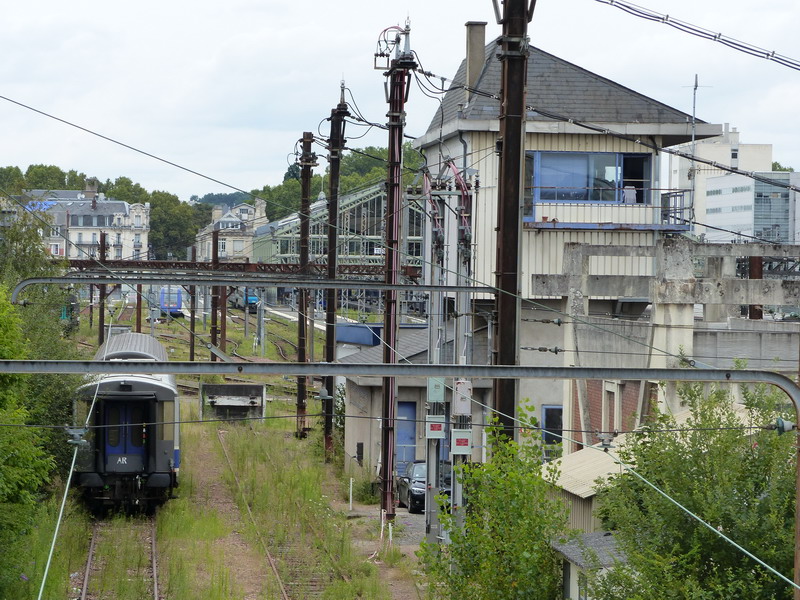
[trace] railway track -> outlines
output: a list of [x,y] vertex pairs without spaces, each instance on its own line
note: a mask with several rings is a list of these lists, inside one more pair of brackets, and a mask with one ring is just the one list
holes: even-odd
[[[242,486],[236,473],[227,448],[222,430],[217,430],[217,435],[226,461],[234,480],[238,494],[242,499],[267,561],[280,590],[281,600],[288,600],[323,597],[326,589],[336,578],[349,582],[349,577],[335,569],[327,569],[309,553],[309,545],[315,545],[298,527],[295,535],[284,539],[278,544],[261,533],[250,507],[251,501],[246,497]],[[270,456],[267,460],[273,468],[278,468]],[[298,514],[302,513],[303,507],[296,501]],[[331,564],[336,564],[330,554]],[[312,531],[312,535],[318,535],[317,531]]]
[[154,600],[161,600],[158,582],[158,567],[156,537],[156,515],[147,518],[127,519],[123,520],[123,530],[113,521],[97,521],[93,526],[87,560],[84,570],[79,600],[112,600],[118,597],[130,597],[131,587],[136,588],[138,598],[150,598]]

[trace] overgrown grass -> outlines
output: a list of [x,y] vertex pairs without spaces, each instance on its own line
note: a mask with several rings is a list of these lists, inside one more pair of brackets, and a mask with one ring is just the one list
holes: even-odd
[[[240,503],[247,502],[252,511],[259,530],[269,535],[269,545],[276,547],[292,540],[301,539],[302,543],[294,545],[292,550],[306,564],[317,565],[349,577],[351,582],[337,581],[326,592],[325,598],[386,598],[389,594],[380,581],[374,566],[363,561],[353,550],[350,525],[344,516],[333,511],[322,492],[326,467],[307,450],[311,440],[298,440],[281,426],[282,419],[256,425],[253,430],[245,427],[231,427],[226,434],[225,439],[234,468],[239,475],[243,493],[239,494],[230,475],[228,479]],[[286,579],[297,580],[299,573],[285,573]],[[282,564],[280,568],[289,569],[289,564]]]
[[[356,470],[353,474],[353,500],[361,504],[374,505],[380,503],[380,493],[369,474],[363,470]],[[345,473],[341,478],[343,500],[349,500],[349,487],[350,475]]]
[[141,517],[117,516],[103,523],[104,530],[95,548],[94,562],[103,568],[90,580],[90,590],[99,597],[112,597],[118,600],[139,600],[147,597],[152,588],[152,580],[149,573],[150,561],[150,547],[145,543],[149,530],[149,520]]
[[181,497],[169,501],[158,515],[158,535],[160,554],[164,557],[161,581],[164,597],[173,598],[202,598],[206,600],[226,600],[237,597],[237,591],[229,571],[225,565],[225,557],[214,551],[213,542],[231,533],[215,510],[199,509],[194,499],[203,490],[195,490],[191,476],[185,476],[181,484]]
[[[201,425],[182,426],[182,448],[187,461],[181,473],[177,497],[166,503],[159,512],[157,521],[159,550],[162,561],[160,584],[164,597],[177,599],[202,598],[206,600],[226,600],[241,596],[226,565],[226,558],[215,550],[214,543],[231,533],[229,527],[215,509],[201,506],[200,500],[207,496],[209,490],[196,488],[192,471],[204,466],[190,463],[193,450],[206,441],[201,439]],[[182,405],[184,416],[192,419],[197,417],[198,408],[196,402],[185,401]]]
[[[61,500],[59,492],[34,508],[26,518],[27,526],[18,537],[4,541],[0,553],[0,599],[26,600],[37,598],[53,537]],[[44,598],[66,598],[75,597],[69,575],[83,568],[86,559],[90,532],[89,518],[79,503],[70,498],[66,506],[44,592]]]

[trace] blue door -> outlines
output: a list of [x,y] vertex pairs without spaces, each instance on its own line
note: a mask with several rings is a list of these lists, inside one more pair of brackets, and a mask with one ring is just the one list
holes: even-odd
[[105,468],[107,472],[117,472],[128,473],[144,471],[145,445],[146,434],[142,423],[146,421],[146,403],[140,402],[126,402],[106,401],[104,415],[105,454],[106,460]]
[[415,437],[416,429],[416,402],[398,402],[397,409],[396,432],[396,459],[395,464],[398,466],[415,459],[416,443]]

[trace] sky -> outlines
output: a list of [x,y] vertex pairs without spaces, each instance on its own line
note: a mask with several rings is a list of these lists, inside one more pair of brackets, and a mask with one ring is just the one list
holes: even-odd
[[[370,0],[279,2],[272,0],[178,0],[129,3],[88,0],[29,0],[9,8],[0,23],[0,102],[0,166],[50,164],[106,180],[125,175],[150,191],[168,191],[187,201],[191,195],[256,189],[281,182],[304,130],[328,136],[330,110],[338,103],[340,82],[344,80],[361,112],[372,122],[386,123],[383,70],[373,68],[377,40],[384,28],[411,22],[411,45],[426,70],[451,79],[465,53],[465,21],[487,21],[487,41],[501,34],[491,0],[377,2]],[[800,72],[632,15],[596,0],[538,0],[529,32],[532,45],[685,112],[692,112],[692,85],[698,75],[697,118],[713,123],[727,123],[741,131],[741,143],[773,144],[773,159],[800,170],[800,121],[796,112],[800,95]],[[639,6],[800,61],[800,37],[796,33],[800,4],[793,0],[756,3],[739,0],[637,0]],[[438,105],[413,86],[407,105],[406,134],[423,135]],[[112,143],[20,106],[16,101],[209,177],[223,185]],[[386,132],[374,128],[362,138],[347,141],[350,147],[387,146]],[[347,126],[347,138],[363,134],[365,129]],[[324,149],[315,148],[321,159],[317,173],[325,168]]]

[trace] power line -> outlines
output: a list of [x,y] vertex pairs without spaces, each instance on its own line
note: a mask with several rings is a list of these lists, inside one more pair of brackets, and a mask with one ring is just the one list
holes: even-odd
[[[4,96],[0,96],[0,98],[48,117],[91,134],[139,153],[155,159],[175,167],[228,187],[235,190],[243,193],[254,198],[259,198],[267,202],[274,204],[279,204],[253,194],[235,186],[227,184],[221,181],[157,156],[111,138],[84,127],[75,124],[30,106]],[[570,122],[586,128],[597,130],[607,134],[632,140],[642,144],[640,140],[612,132],[606,129],[591,125],[581,123],[572,119],[551,113],[545,113],[538,111],[546,117]],[[566,313],[545,306],[531,300],[519,297],[521,300],[535,306],[537,306],[566,315]],[[471,92],[490,97],[495,98],[498,96],[475,89],[470,89]],[[778,184],[781,182],[775,182],[761,177],[761,181]],[[720,168],[725,168],[712,161],[704,161]],[[655,148],[659,147],[653,144],[649,144],[645,142],[643,145]],[[674,153],[684,156],[690,156],[685,153],[674,151]],[[423,71],[423,74],[427,77],[433,76],[433,74]],[[483,284],[470,277],[469,280],[475,283]],[[667,355],[676,356],[665,351],[657,350]],[[370,156],[373,158],[379,159],[379,157]],[[741,172],[735,169],[735,172]],[[351,97],[352,99],[352,92],[350,92]],[[463,89],[467,89],[465,85]],[[488,287],[495,287],[490,285]],[[649,346],[656,350],[656,348]],[[666,152],[667,150],[662,148]]]
[[[605,431],[548,427],[544,425],[521,424],[514,426],[515,429],[533,431],[550,432],[554,430],[571,433],[620,435],[639,434],[698,432],[773,430],[774,424],[708,427],[642,428],[638,429]],[[239,422],[262,422],[286,419],[296,419],[296,415],[292,414],[283,415],[190,419],[159,421],[130,422],[122,424],[84,425],[85,430],[96,430],[100,431],[122,426],[152,426]],[[65,425],[0,423],[0,427],[7,428],[65,430]],[[376,420],[374,416],[362,415],[334,414],[335,418],[347,419]],[[427,419],[404,418],[402,422],[411,423],[426,423]],[[490,428],[497,426],[490,423],[474,423],[474,426]],[[326,413],[320,412],[305,415],[309,417],[325,417]],[[458,422],[454,420],[441,421],[446,425],[458,426]],[[309,400],[319,399],[315,396],[310,395]]]
[[598,2],[611,5],[637,17],[652,21],[659,22],[694,36],[720,43],[740,52],[771,61],[795,70],[800,70],[800,61],[778,54],[774,51],[766,50],[745,42],[740,41],[725,35],[708,30],[651,10],[622,0],[595,0]]

